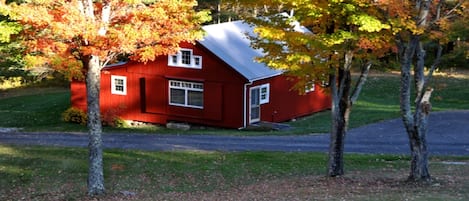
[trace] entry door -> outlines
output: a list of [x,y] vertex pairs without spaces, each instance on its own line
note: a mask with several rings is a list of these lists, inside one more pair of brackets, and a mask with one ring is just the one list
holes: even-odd
[[251,88],[250,93],[250,123],[254,123],[260,121],[260,88],[256,87],[257,88]]

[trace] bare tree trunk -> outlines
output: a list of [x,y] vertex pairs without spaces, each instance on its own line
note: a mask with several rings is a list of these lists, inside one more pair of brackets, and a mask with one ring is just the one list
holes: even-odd
[[411,158],[411,170],[408,179],[411,181],[427,181],[432,180],[428,168],[428,154],[427,147],[426,136],[428,121],[428,117],[431,109],[431,105],[429,101],[433,89],[428,89],[430,90],[425,91],[423,98],[419,102],[416,108],[415,119],[416,123],[415,128],[412,133],[409,134],[410,138]]
[[87,112],[88,118],[89,140],[89,161],[88,184],[88,194],[92,196],[95,195],[100,195],[105,193],[104,183],[103,164],[102,132],[102,127],[99,102],[100,102],[99,94],[100,92],[100,65],[99,58],[95,56],[90,56],[90,58],[85,60],[84,62],[87,67],[86,85],[87,91]]
[[[428,167],[428,155],[426,138],[428,122],[428,117],[431,110],[430,98],[433,89],[426,89],[429,80],[441,54],[441,47],[438,51],[437,58],[426,80],[424,72],[426,52],[421,41],[420,36],[412,34],[407,44],[400,38],[398,38],[399,55],[401,58],[401,78],[400,105],[402,118],[409,140],[411,155],[411,166],[408,181],[430,181],[431,178]],[[418,13],[416,24],[419,27],[426,27],[429,14],[430,4],[430,0],[423,0],[416,3],[416,9]],[[415,91],[414,112],[412,112],[411,90],[412,82],[411,71],[414,58],[416,60],[413,71]]]
[[344,162],[343,158],[344,154],[344,143],[347,130],[352,103],[350,98],[351,84],[351,75],[350,68],[352,64],[353,53],[349,52],[345,54],[345,60],[344,67],[338,69],[338,78],[334,75],[330,76],[332,99],[332,106],[331,113],[332,117],[329,153],[329,158],[327,174],[330,177],[340,176],[344,174]]
[[345,108],[345,103],[342,99],[338,100],[334,98],[336,103],[332,108],[332,125],[330,137],[329,156],[327,175],[331,177],[339,176],[344,174],[344,144],[346,132],[347,132],[348,116],[350,108]]
[[[343,159],[344,151],[344,142],[345,138],[346,130],[345,126],[346,124],[344,116],[342,112],[343,111],[340,107],[340,103],[341,99],[337,96],[333,95],[332,101],[333,103],[331,111],[332,118],[331,127],[330,141],[329,152],[329,159],[328,166],[327,175],[331,177],[339,176],[344,174],[344,163]],[[335,91],[331,93],[336,94]]]
[[[428,121],[428,116],[431,110],[430,98],[433,89],[425,90],[427,83],[424,74],[424,66],[425,52],[423,49],[418,36],[413,36],[406,46],[400,43],[401,61],[401,93],[400,100],[401,113],[403,121],[409,140],[411,155],[411,166],[408,179],[412,181],[429,181],[431,178],[428,167],[428,156],[426,136]],[[415,112],[412,112],[411,91],[412,80],[411,75],[412,61],[415,55],[417,57],[417,61],[414,67],[414,83],[416,91]]]

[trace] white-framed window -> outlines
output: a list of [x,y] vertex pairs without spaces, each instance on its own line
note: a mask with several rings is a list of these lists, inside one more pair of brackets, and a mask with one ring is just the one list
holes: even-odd
[[264,104],[269,102],[270,94],[270,84],[264,84],[260,86],[260,97],[259,95],[260,100],[260,104]]
[[202,57],[197,55],[193,55],[193,51],[194,50],[181,48],[178,52],[177,54],[171,55],[168,56],[168,66],[181,67],[192,68],[201,69],[202,67]]
[[198,108],[202,109],[204,101],[203,100],[203,90],[204,88],[203,83],[173,80],[169,80],[169,104],[171,105],[187,107]]
[[125,76],[121,76],[111,75],[111,94],[124,95],[128,94],[127,93],[127,87],[126,78]]
[[258,96],[259,102],[259,104],[262,104],[269,103],[270,93],[270,84],[267,84],[269,83],[258,86],[252,87],[252,89],[258,89],[260,90],[255,90],[256,95],[255,93],[256,98],[256,100]]
[[307,93],[315,91],[315,83],[313,82],[311,83],[307,83],[305,86],[305,93]]

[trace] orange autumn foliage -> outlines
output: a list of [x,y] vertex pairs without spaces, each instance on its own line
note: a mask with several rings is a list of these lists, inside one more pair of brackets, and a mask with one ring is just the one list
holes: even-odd
[[[181,42],[193,42],[203,36],[199,25],[208,19],[208,12],[196,12],[193,8],[197,2],[192,0],[133,1],[111,0],[93,3],[92,14],[87,13],[83,1],[71,0],[50,1],[46,0],[34,0],[27,3],[5,5],[5,2],[1,3],[6,9],[6,13],[13,19],[24,25],[24,29],[22,33],[23,39],[30,55],[36,55],[50,60],[46,63],[54,66],[57,70],[80,73],[81,62],[77,62],[90,55],[99,57],[101,66],[113,61],[120,55],[125,55],[132,59],[144,62],[155,59],[155,56],[174,53],[178,49]],[[109,10],[103,9],[108,6]]]

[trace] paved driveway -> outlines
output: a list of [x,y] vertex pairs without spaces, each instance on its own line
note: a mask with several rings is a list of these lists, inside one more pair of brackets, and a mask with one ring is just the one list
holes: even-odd
[[[111,148],[149,150],[190,150],[213,151],[285,151],[290,152],[309,151],[328,152],[329,135],[325,134],[311,135],[287,136],[225,136],[203,135],[159,135],[137,134],[104,134],[104,147]],[[408,139],[400,119],[394,119],[357,128],[350,130],[346,138],[345,151],[349,153],[401,154],[409,154]],[[469,111],[451,111],[447,112],[435,112],[431,114],[429,122],[428,141],[428,147],[431,155],[464,155],[469,156]],[[52,133],[2,132],[0,136],[0,144],[17,144],[61,146],[86,147],[88,139],[85,133],[66,133],[62,134]]]

